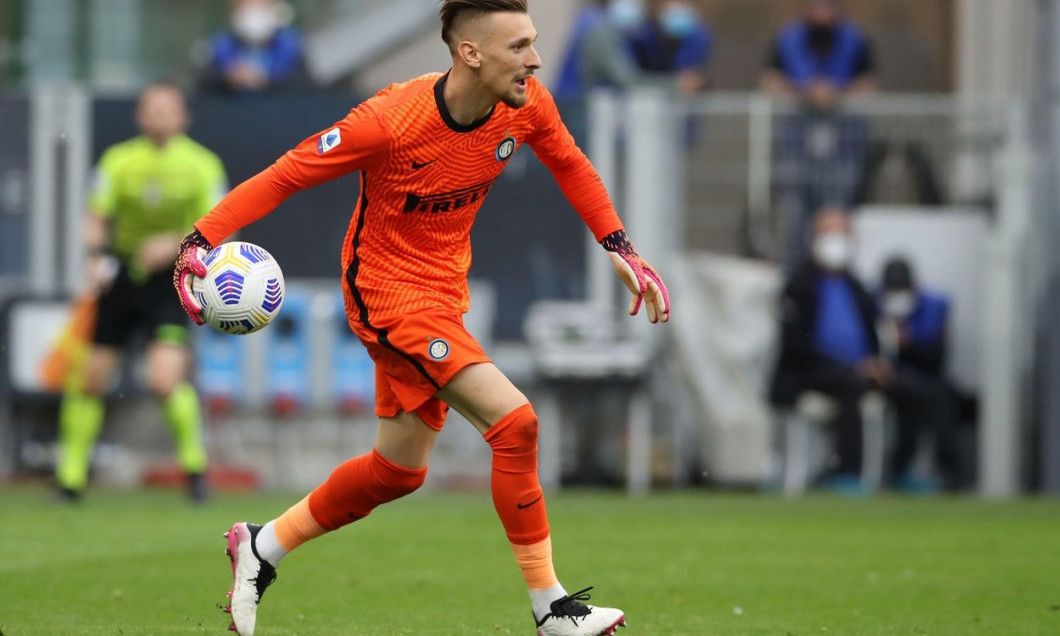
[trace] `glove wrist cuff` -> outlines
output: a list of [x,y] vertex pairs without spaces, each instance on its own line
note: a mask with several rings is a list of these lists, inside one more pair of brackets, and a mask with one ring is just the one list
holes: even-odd
[[602,239],[600,243],[606,251],[614,252],[624,257],[637,255],[636,249],[628,238],[624,230],[618,230],[609,234]]
[[193,231],[186,236],[184,238],[181,243],[181,250],[189,246],[194,246],[202,248],[206,250],[211,250],[214,248],[210,243],[201,233],[198,229],[193,229]]

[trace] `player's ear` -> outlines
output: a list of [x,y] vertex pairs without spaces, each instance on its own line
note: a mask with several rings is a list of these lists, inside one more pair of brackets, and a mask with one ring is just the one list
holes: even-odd
[[457,53],[464,64],[472,68],[478,68],[481,64],[481,55],[478,47],[473,42],[465,40],[460,42],[457,47]]

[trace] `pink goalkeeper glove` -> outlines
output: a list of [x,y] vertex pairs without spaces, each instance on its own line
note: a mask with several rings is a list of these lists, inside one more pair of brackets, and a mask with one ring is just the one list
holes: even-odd
[[642,258],[637,253],[633,245],[628,239],[623,229],[607,235],[600,243],[608,252],[616,272],[633,295],[629,307],[629,315],[636,315],[642,303],[646,300],[646,312],[650,322],[655,323],[660,321],[667,322],[669,318],[670,302],[666,287],[658,273]]
[[200,252],[204,254],[213,248],[196,228],[182,240],[175,266],[173,282],[183,309],[196,324],[202,325],[206,322],[202,317],[202,309],[194,299],[192,291],[192,277],[204,278],[207,274],[207,270],[200,257]]

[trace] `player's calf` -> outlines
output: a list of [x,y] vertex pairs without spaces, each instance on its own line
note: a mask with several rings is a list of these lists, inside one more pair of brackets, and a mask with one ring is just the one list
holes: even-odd
[[549,528],[544,498],[537,474],[538,463],[537,458],[538,419],[530,404],[524,404],[493,425],[483,436],[492,449],[491,492],[496,510],[511,543],[515,545],[533,545],[549,537]]

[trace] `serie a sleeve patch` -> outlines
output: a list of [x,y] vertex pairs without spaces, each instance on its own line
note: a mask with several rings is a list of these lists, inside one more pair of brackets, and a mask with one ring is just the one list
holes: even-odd
[[341,143],[341,135],[339,127],[335,127],[320,136],[318,140],[318,154],[323,154],[340,145]]

